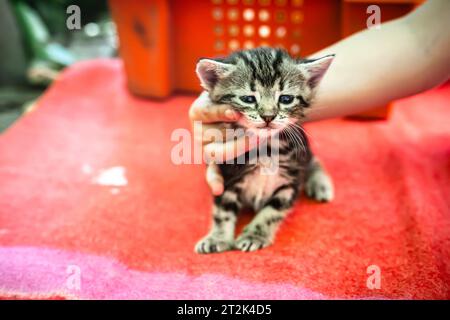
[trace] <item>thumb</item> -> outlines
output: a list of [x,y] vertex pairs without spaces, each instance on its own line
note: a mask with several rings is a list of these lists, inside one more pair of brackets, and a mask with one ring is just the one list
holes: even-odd
[[206,180],[213,194],[213,195],[218,196],[222,194],[224,190],[224,181],[219,169],[219,168],[216,163],[212,162],[210,164],[209,162],[206,172]]

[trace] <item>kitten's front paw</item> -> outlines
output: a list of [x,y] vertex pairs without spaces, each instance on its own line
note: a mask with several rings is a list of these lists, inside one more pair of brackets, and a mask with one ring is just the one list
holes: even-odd
[[228,241],[211,236],[206,236],[206,237],[202,239],[196,244],[195,248],[195,252],[202,254],[212,253],[216,253],[225,251],[230,250],[233,248],[233,243]]
[[261,249],[270,245],[271,243],[267,238],[263,237],[250,233],[245,233],[238,237],[238,238],[235,243],[235,247],[240,250],[243,251],[249,252],[250,251],[255,251]]
[[305,189],[306,194],[308,197],[321,202],[328,202],[334,199],[334,189],[332,181],[330,177],[326,173],[321,170],[319,170],[311,174],[311,175],[306,182]]

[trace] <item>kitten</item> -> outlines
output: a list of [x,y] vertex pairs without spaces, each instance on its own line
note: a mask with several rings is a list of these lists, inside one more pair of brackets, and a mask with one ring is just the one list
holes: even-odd
[[[223,59],[202,59],[198,62],[196,71],[202,85],[213,103],[230,105],[243,116],[232,128],[244,128],[268,139],[276,133],[278,138],[279,146],[277,154],[266,153],[270,161],[277,157],[278,171],[274,174],[263,174],[262,169],[267,165],[260,159],[254,161],[250,151],[245,154],[245,164],[220,164],[219,168],[224,180],[224,194],[214,197],[212,227],[209,233],[196,244],[195,251],[199,253],[209,253],[237,249],[244,251],[253,251],[272,245],[278,227],[292,207],[299,193],[303,188],[309,197],[319,201],[331,201],[334,193],[332,182],[320,163],[313,155],[309,147],[307,138],[300,125],[304,109],[310,106],[317,86],[335,56],[330,55],[317,59],[296,60],[283,50],[264,47],[250,50],[236,52]],[[235,226],[238,212],[245,207],[255,211],[255,217],[244,229],[241,235],[234,239]]]

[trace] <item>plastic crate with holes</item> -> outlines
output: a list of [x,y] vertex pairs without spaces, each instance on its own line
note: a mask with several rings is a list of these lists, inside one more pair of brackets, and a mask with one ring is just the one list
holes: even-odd
[[[129,0],[109,0],[112,15],[117,25],[120,45],[120,53],[123,60],[130,90],[136,95],[153,98],[165,98],[177,91],[188,92],[200,92],[200,86],[194,71],[196,62],[202,57],[213,57],[226,55],[232,51],[262,46],[272,46],[285,48],[292,56],[306,56],[329,45],[348,35],[365,27],[365,22],[367,17],[366,8],[369,4],[368,0]],[[389,20],[409,12],[419,0],[379,0],[370,2],[377,3],[382,7],[384,20]],[[388,108],[384,107],[371,114],[377,117],[386,117]]]

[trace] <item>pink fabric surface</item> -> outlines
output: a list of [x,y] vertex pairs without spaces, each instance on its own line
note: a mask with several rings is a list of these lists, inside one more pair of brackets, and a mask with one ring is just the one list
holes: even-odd
[[[326,299],[325,295],[300,287],[289,284],[270,284],[250,282],[232,278],[218,274],[203,274],[199,276],[177,273],[142,272],[129,269],[124,265],[110,258],[84,254],[66,252],[61,250],[27,247],[12,247],[10,248],[0,248],[0,296],[7,297],[20,297],[37,298],[60,297],[71,299]],[[69,279],[75,274],[74,268],[80,271],[80,286],[78,290]]]

